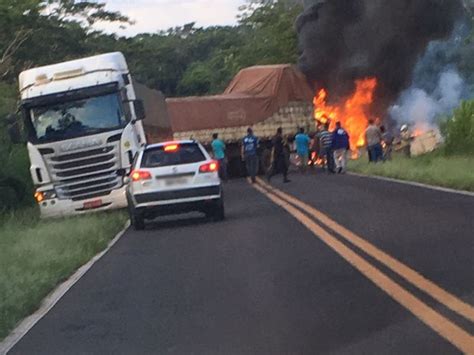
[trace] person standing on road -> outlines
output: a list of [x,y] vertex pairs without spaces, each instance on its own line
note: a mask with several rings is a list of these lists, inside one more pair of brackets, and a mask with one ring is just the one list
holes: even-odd
[[310,141],[311,141],[309,137],[305,132],[304,128],[300,128],[299,132],[295,137],[296,149],[301,165],[301,170],[304,174],[306,171],[308,166],[309,156],[309,149]]
[[214,133],[212,137],[214,139],[213,140],[211,144],[213,151],[214,158],[218,161],[219,165],[219,174],[221,178],[224,182],[227,182],[228,178],[227,169],[227,165],[225,153],[226,147],[224,142],[218,138],[218,133]]
[[400,136],[401,144],[400,142],[401,147],[400,148],[405,156],[408,158],[412,157],[411,156],[411,148],[412,138],[409,128],[408,130],[408,125],[404,124],[401,128],[400,132]]
[[343,129],[340,122],[337,122],[335,131],[333,132],[332,141],[332,148],[334,152],[334,159],[336,167],[337,173],[341,174],[345,172],[346,168],[347,158],[347,153],[350,149],[350,142],[348,133]]
[[380,129],[382,134],[383,150],[383,160],[386,161],[390,161],[392,158],[393,145],[394,137],[390,132],[386,130],[385,126],[381,126]]
[[285,143],[282,134],[282,129],[281,127],[277,129],[277,132],[272,141],[273,147],[272,152],[272,156],[271,160],[272,164],[267,176],[268,181],[270,181],[272,177],[278,173],[282,173],[283,177],[283,182],[286,183],[290,182],[287,176],[288,172],[288,168],[285,149],[286,151]]
[[327,123],[322,126],[322,129],[319,134],[320,150],[321,157],[326,160],[325,164],[329,173],[334,173],[334,158],[332,148],[332,136],[329,130],[329,126]]
[[247,130],[247,135],[243,138],[242,143],[241,156],[243,161],[245,161],[246,166],[247,174],[251,179],[252,183],[256,183],[256,177],[258,170],[259,162],[257,152],[259,141],[257,137],[253,134],[253,130],[249,127]]
[[374,120],[371,119],[367,128],[365,132],[365,136],[367,144],[367,148],[369,157],[369,162],[373,162],[375,163],[383,159],[383,151],[381,141],[382,143],[382,134],[379,128],[375,124]]

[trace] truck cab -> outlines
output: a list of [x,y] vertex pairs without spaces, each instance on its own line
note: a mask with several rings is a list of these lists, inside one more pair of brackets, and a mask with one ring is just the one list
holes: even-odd
[[22,72],[19,78],[19,87],[21,99],[21,107],[28,134],[27,148],[31,164],[30,171],[36,189],[35,197],[40,208],[42,217],[57,217],[94,211],[122,208],[127,206],[123,177],[129,173],[135,155],[140,148],[147,143],[142,122],[144,111],[142,102],[136,98],[132,80],[124,56],[117,52],[32,69]]

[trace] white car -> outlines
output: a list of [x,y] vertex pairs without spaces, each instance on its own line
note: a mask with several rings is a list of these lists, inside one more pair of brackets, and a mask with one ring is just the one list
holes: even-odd
[[145,220],[154,218],[158,216],[196,211],[200,211],[216,220],[222,220],[225,216],[224,212],[223,193],[220,179],[218,175],[218,162],[212,159],[202,145],[195,141],[185,140],[149,145],[137,154],[130,174],[128,178],[127,197],[131,223],[135,229],[140,230],[145,228]]

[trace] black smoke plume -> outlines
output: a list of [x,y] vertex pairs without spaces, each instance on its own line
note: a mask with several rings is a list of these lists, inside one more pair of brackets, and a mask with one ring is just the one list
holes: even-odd
[[314,0],[299,17],[296,24],[298,32],[300,48],[302,52],[298,65],[315,87],[326,87],[329,91],[331,100],[336,101],[347,96],[354,90],[354,80],[369,77],[377,77],[378,87],[376,92],[377,114],[383,114],[387,108],[411,82],[414,67],[430,41],[447,37],[450,35],[458,18],[462,17],[464,10],[461,0]]

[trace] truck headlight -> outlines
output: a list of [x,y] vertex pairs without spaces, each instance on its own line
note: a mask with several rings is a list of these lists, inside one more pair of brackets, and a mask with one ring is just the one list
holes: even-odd
[[46,191],[36,191],[36,193],[34,195],[35,198],[38,203],[42,202],[42,201],[56,198],[57,196],[56,192],[53,190],[50,190]]

